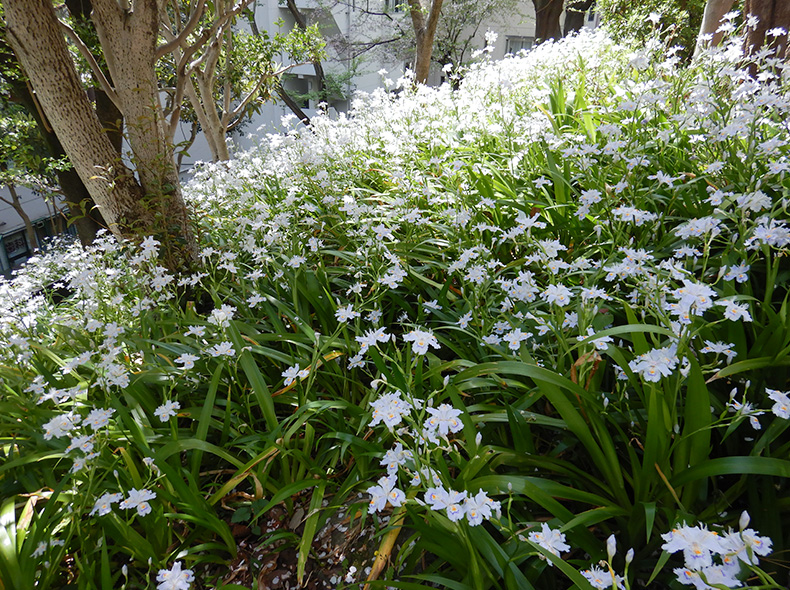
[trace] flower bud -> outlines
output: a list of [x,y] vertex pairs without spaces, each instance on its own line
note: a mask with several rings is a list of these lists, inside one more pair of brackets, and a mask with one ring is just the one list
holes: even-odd
[[608,559],[610,562],[616,553],[616,539],[614,535],[610,535],[606,542]]
[[625,557],[625,561],[626,565],[628,565],[633,561],[634,555],[634,549],[630,548],[627,553]]
[[741,515],[739,521],[739,527],[741,531],[742,531],[748,527],[750,520],[750,516],[746,510],[744,510]]

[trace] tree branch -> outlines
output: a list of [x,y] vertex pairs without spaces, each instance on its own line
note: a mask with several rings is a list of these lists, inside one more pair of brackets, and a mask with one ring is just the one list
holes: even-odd
[[[230,113],[229,120],[239,116],[260,89],[265,81],[272,78],[278,78],[288,71],[296,67],[309,64],[311,62],[305,62],[286,66],[285,66],[274,72],[262,75],[254,87],[234,110]],[[240,117],[233,125],[227,127],[227,130],[230,130],[241,121]]]
[[[226,23],[245,9],[253,0],[241,0],[240,4],[233,9],[217,17],[210,27],[205,30],[195,42],[185,47],[185,55],[191,57],[201,47],[213,37],[220,28],[223,28]],[[171,46],[171,52],[180,43],[172,47],[170,40],[157,50],[157,57],[159,57],[160,51],[164,46]]]
[[205,0],[199,0],[193,11],[189,19],[182,30],[176,36],[157,48],[156,55],[157,60],[163,57],[185,42],[187,37],[196,29],[203,15],[205,7]]
[[277,93],[283,101],[299,119],[303,124],[309,127],[310,125],[310,119],[282,86],[281,84],[278,84],[277,89]]
[[63,29],[67,36],[77,47],[80,53],[87,61],[93,74],[108,97],[119,111],[122,111],[119,100],[115,91],[100,68],[93,55],[88,48],[74,30],[67,24],[58,20],[59,25]]

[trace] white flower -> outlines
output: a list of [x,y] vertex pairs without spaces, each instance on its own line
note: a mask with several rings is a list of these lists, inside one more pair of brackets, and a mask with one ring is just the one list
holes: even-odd
[[472,319],[472,312],[470,311],[460,317],[457,323],[458,326],[464,329],[468,327]]
[[83,425],[90,425],[94,431],[107,425],[111,416],[115,410],[113,409],[92,409],[83,422]]
[[589,581],[593,588],[603,590],[610,587],[615,583],[617,588],[625,588],[622,577],[616,575],[614,581],[612,578],[612,574],[610,571],[594,566],[593,566],[588,570],[582,571],[581,574]]
[[481,488],[476,496],[467,496],[464,502],[464,511],[470,526],[476,526],[482,523],[483,519],[490,519],[492,516],[492,510],[498,512],[500,508],[500,503],[489,498]]
[[306,260],[305,256],[295,255],[288,260],[285,264],[291,268],[298,269]]
[[790,419],[790,397],[788,393],[766,388],[766,392],[771,400],[775,402],[771,410],[776,416],[785,419]]
[[180,403],[176,401],[169,400],[162,405],[157,408],[154,413],[159,418],[161,422],[166,422],[170,419],[168,418],[177,416],[176,410],[180,409]]
[[681,310],[688,310],[694,314],[700,316],[708,309],[713,306],[716,293],[712,288],[704,284],[683,279],[684,286],[672,291],[672,295],[678,299],[678,308]]
[[207,320],[208,322],[219,327],[228,327],[231,320],[237,308],[229,305],[223,305],[218,309],[213,309]]
[[139,490],[132,488],[129,492],[127,498],[120,503],[120,508],[126,509],[137,508],[137,515],[144,516],[150,513],[152,509],[148,501],[156,498],[156,493],[147,489]]
[[194,335],[198,337],[204,337],[206,330],[206,326],[189,326],[189,328],[184,332],[184,336]]
[[683,550],[686,567],[694,570],[698,570],[712,565],[712,555],[720,552],[719,536],[706,528],[698,526],[690,527],[684,524],[675,528],[668,533],[662,534],[662,538],[666,541],[661,548],[669,553],[673,553]]
[[353,310],[351,303],[345,307],[340,307],[336,310],[335,315],[339,322],[347,322],[351,320],[360,316],[360,313]]
[[464,491],[460,492],[450,489],[445,490],[443,487],[433,487],[427,489],[424,495],[424,500],[433,510],[437,511],[445,509],[450,520],[455,522],[463,518],[465,511],[461,503],[466,499],[467,493]]
[[300,364],[293,365],[295,366],[290,367],[281,373],[281,376],[285,378],[284,385],[286,387],[292,384],[299,375],[300,371]]
[[563,285],[549,285],[541,295],[544,301],[550,304],[554,303],[561,306],[567,305],[569,303],[572,296],[570,290]]
[[44,439],[49,440],[53,438],[58,438],[66,435],[73,429],[79,425],[81,417],[71,412],[70,413],[58,415],[44,425]]
[[159,583],[156,590],[189,590],[191,583],[195,580],[193,571],[188,569],[182,570],[181,561],[175,562],[170,570],[166,569],[159,570],[156,579]]
[[108,514],[112,511],[112,504],[118,502],[123,498],[123,494],[119,493],[106,493],[96,500],[93,508],[90,513],[90,517],[97,513],[101,516]]
[[699,351],[702,353],[724,354],[726,356],[728,363],[738,354],[732,349],[735,345],[733,343],[713,342],[705,339],[706,346]]
[[373,409],[372,419],[368,426],[372,427],[382,422],[390,429],[398,425],[402,421],[402,417],[410,412],[412,407],[411,403],[401,398],[401,391],[394,391],[396,392],[383,394],[376,400],[370,404]]
[[559,529],[553,530],[546,523],[542,523],[540,532],[536,531],[529,533],[528,539],[544,548],[556,556],[560,557],[560,552],[565,552],[570,550],[570,546],[565,541],[565,536]]
[[375,512],[383,510],[388,502],[394,506],[400,506],[405,499],[405,495],[403,491],[395,487],[397,479],[394,474],[387,477],[383,477],[378,480],[378,484],[367,489],[367,493],[371,495],[369,503],[369,508],[370,512]]
[[741,319],[746,322],[751,322],[752,318],[749,312],[746,304],[740,304],[730,301],[722,301],[717,304],[725,307],[724,316],[727,319],[734,321]]
[[375,345],[380,342],[385,343],[391,338],[391,335],[386,332],[385,328],[377,328],[379,329],[366,331],[364,335],[355,337],[355,339],[360,345],[360,352],[363,353],[367,351],[370,347]]
[[736,282],[741,283],[748,281],[748,273],[750,269],[750,265],[743,263],[742,264],[730,266],[723,278],[726,281],[736,280]]
[[513,351],[518,351],[520,347],[521,342],[529,339],[533,335],[529,332],[523,333],[520,328],[518,328],[505,334],[502,339],[508,343],[508,348]]
[[183,369],[188,370],[194,368],[194,361],[198,360],[201,357],[188,353],[184,353],[175,359],[175,363],[183,364]]
[[391,450],[387,451],[380,462],[380,464],[387,467],[388,476],[397,473],[399,465],[404,465],[406,461],[412,459],[413,455],[412,451],[403,448],[403,444],[398,441]]
[[32,557],[37,558],[42,556],[46,551],[47,547],[48,547],[47,542],[43,541],[38,543],[38,545],[31,555]]
[[225,341],[220,343],[216,344],[206,351],[213,357],[226,356],[231,357],[235,355],[236,353],[231,342]]
[[[612,337],[608,336],[604,336],[590,340],[597,350],[602,351],[606,351],[610,343],[614,342],[613,341]],[[596,331],[590,326],[587,330],[587,337],[594,336]],[[586,337],[581,335],[577,337],[577,341],[583,341]]]
[[448,404],[444,403],[437,408],[427,407],[426,410],[431,416],[424,422],[424,428],[431,432],[438,432],[440,436],[446,437],[448,433],[454,433],[459,431],[464,427],[458,418],[462,412]]
[[676,348],[673,344],[672,346],[659,349],[654,349],[629,362],[629,366],[633,372],[641,374],[644,379],[649,382],[658,382],[661,378],[670,376],[676,367],[679,360],[676,354]]
[[415,354],[423,355],[427,353],[429,347],[440,348],[437,340],[431,332],[416,329],[402,336],[402,339],[407,342],[412,342],[412,349]]
[[86,435],[80,437],[72,438],[70,444],[66,449],[66,452],[70,452],[71,450],[78,449],[82,451],[86,454],[90,454],[93,450],[94,446],[93,441],[93,435]]

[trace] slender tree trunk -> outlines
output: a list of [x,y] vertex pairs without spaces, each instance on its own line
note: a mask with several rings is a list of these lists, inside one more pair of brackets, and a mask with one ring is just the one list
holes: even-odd
[[5,185],[8,189],[11,196],[11,200],[4,199],[0,198],[3,201],[9,204],[21,218],[24,224],[27,239],[31,252],[38,249],[38,241],[36,232],[30,218],[25,211],[22,205],[15,187],[14,185],[9,183]]
[[443,0],[432,0],[426,20],[423,7],[420,0],[408,0],[411,18],[416,38],[416,52],[414,68],[415,74],[415,82],[425,84],[429,75],[435,35]]
[[101,125],[81,86],[58,25],[50,0],[4,0],[8,39],[29,78],[41,106],[76,170],[102,212],[112,231],[123,238],[123,219],[137,219],[136,209],[142,193],[131,172],[118,158],[117,153],[107,136],[102,132]]
[[309,126],[310,124],[310,118],[302,110],[300,106],[296,103],[283,87],[282,84],[278,84],[276,89],[277,93],[283,101],[304,125]]
[[[61,190],[68,205],[70,221],[74,224],[81,243],[86,246],[93,241],[99,229],[106,226],[87,189],[73,168],[58,170],[56,173]],[[22,79],[8,79],[9,99],[25,108],[28,113],[35,119],[38,131],[49,149],[49,156],[58,159],[66,157],[65,152],[32,93],[29,85]],[[3,44],[3,50],[0,59],[6,68],[22,68],[11,48]]]
[[[312,61],[318,85],[318,93],[321,98],[328,101],[326,81],[326,76],[322,64],[320,60]],[[296,5],[295,0],[287,0],[287,4],[288,8],[295,20],[297,26],[303,30],[307,30],[307,20],[303,14]],[[289,101],[284,99],[289,108],[303,121],[299,114],[289,103]],[[281,96],[285,93],[284,89],[277,89]],[[306,123],[309,124],[309,118]],[[302,112],[302,116],[306,117]]]
[[535,36],[537,41],[544,41],[550,39],[559,39],[562,35],[560,24],[560,17],[563,11],[564,0],[533,0],[536,16],[536,29]]

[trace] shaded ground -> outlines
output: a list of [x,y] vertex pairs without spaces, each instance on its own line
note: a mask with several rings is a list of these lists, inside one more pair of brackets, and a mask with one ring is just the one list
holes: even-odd
[[[345,511],[333,514],[315,535],[301,585],[298,580],[298,545],[302,537],[310,498],[309,494],[293,496],[293,510],[289,513],[284,505],[278,505],[257,520],[231,523],[233,534],[237,541],[238,555],[229,565],[228,570],[221,574],[216,568],[212,572],[214,580],[219,577],[218,584],[236,584],[250,588],[280,590],[295,589],[320,590],[340,587],[366,580],[381,541],[376,535],[376,526],[369,516],[362,527],[358,513],[353,521]],[[237,516],[231,520],[242,520]]]

